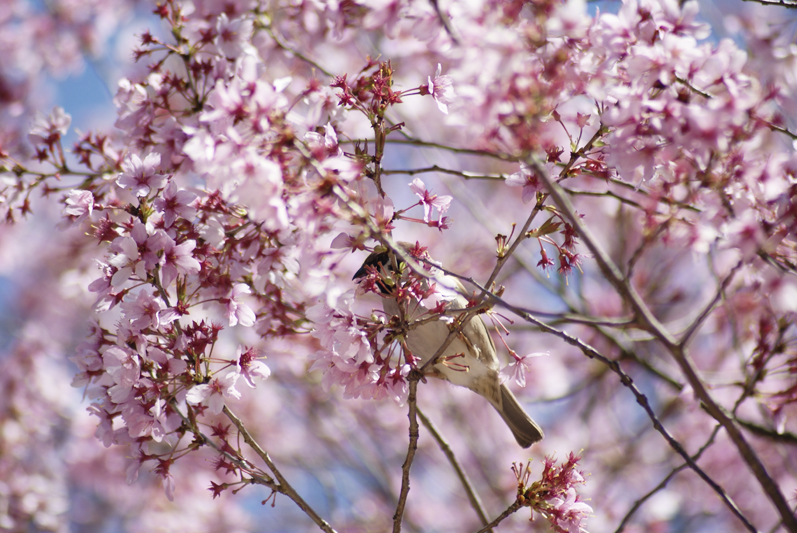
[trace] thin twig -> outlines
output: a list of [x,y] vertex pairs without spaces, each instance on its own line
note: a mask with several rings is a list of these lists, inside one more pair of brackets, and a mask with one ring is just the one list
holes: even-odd
[[736,274],[744,264],[741,259],[731,270],[722,282],[718,288],[714,298],[704,309],[692,323],[685,333],[681,336],[680,345],[685,348],[691,338],[696,332],[705,320],[715,308],[716,304],[721,300],[725,290],[728,286]]
[[766,438],[775,442],[779,442],[793,445],[797,444],[797,434],[788,432],[780,433],[773,429],[770,429],[759,425],[752,422],[737,418],[736,421],[742,426],[751,432],[761,437]]
[[[507,251],[500,255],[493,270],[484,286],[490,288],[495,281],[500,271],[509,259],[514,254],[521,242],[525,241],[529,238],[528,231],[532,221],[542,209],[548,194],[538,195],[536,204],[514,241],[509,247]],[[559,175],[564,179],[578,160],[587,152],[591,149],[594,144],[603,134],[604,128],[600,127],[586,144],[581,149],[576,152],[572,152],[569,160],[561,170]],[[487,289],[484,289],[477,299],[477,303],[481,302],[487,293]],[[547,176],[546,171],[540,165],[534,168],[537,173],[541,172]]]
[[710,94],[695,87],[687,80],[678,76],[675,76],[676,81],[684,85],[692,91],[697,94],[707,99],[712,99],[713,95]]
[[615,199],[622,203],[626,204],[639,209],[643,209],[642,205],[635,201],[624,197],[610,190],[604,191],[589,191],[581,190],[565,189],[570,195],[598,197],[610,197]]
[[181,417],[185,426],[189,428],[192,434],[197,438],[237,466],[238,468],[252,476],[252,481],[256,483],[261,484],[275,491],[279,491],[279,487],[267,473],[263,472],[254,473],[253,470],[256,468],[245,459],[237,456],[233,456],[230,452],[221,448],[214,440],[207,436],[198,429],[189,417],[183,414],[179,409],[176,401],[172,400],[170,404],[175,412]]
[[[797,134],[796,134],[785,128],[766,121],[765,122],[770,129],[788,136],[793,140],[797,140]],[[754,0],[747,0],[750,1],[756,1]],[[797,4],[794,4],[796,8]]]
[[386,142],[392,144],[404,144],[423,147],[436,148],[455,153],[474,155],[475,156],[489,157],[506,161],[517,161],[517,158],[501,153],[490,152],[485,150],[479,150],[463,148],[452,147],[444,144],[425,141],[419,139],[409,138],[404,140],[394,139],[387,139]]
[[471,505],[481,521],[482,525],[486,525],[490,522],[485,512],[481,501],[467,475],[462,468],[452,449],[433,423],[422,411],[418,406],[417,413],[421,421],[436,441],[457,475],[462,485],[465,490]]
[[441,24],[444,28],[446,32],[455,44],[459,45],[460,43],[459,39],[456,36],[450,24],[449,16],[441,10],[439,6],[438,0],[430,0],[430,4],[431,3],[439,19]]
[[[669,205],[674,206],[697,213],[701,213],[702,209],[694,205],[689,204],[663,196],[655,199],[656,201],[665,203]],[[642,194],[650,198],[650,194],[639,185],[632,184],[613,177],[607,179],[608,183],[611,183],[637,193]]]
[[[615,531],[615,533],[621,533],[634,513],[649,499],[659,491],[664,488],[675,475],[688,467],[688,463],[684,463],[675,468],[654,488],[637,500],[634,503],[622,520]],[[691,457],[696,462],[702,454],[714,441],[722,425],[717,424],[706,443]]]
[[522,506],[521,502],[517,500],[511,505],[495,519],[477,532],[478,533],[485,533],[490,531],[506,518],[512,514],[518,511]]
[[[556,315],[561,317],[560,320],[567,323],[581,324],[591,326],[604,326],[616,328],[632,326],[636,324],[635,320],[631,317],[595,317],[583,315],[579,315],[574,313],[565,313]],[[539,317],[540,315],[536,313],[532,313]]]
[[222,409],[225,414],[233,423],[243,437],[245,442],[251,447],[266,464],[272,472],[279,483],[279,491],[287,496],[291,499],[318,525],[320,529],[328,533],[335,533],[334,529],[314,511],[310,505],[296,492],[277,468],[266,451],[261,448],[248,431],[242,421],[226,406]]
[[792,3],[786,2],[782,0],[742,0],[744,1],[753,2],[768,6],[778,6],[788,8],[797,8],[797,3]]
[[399,533],[401,530],[402,521],[410,486],[410,471],[417,448],[419,436],[419,428],[417,418],[417,389],[419,376],[410,377],[408,400],[409,410],[408,414],[409,422],[409,441],[407,455],[405,461],[402,466],[402,481],[399,499],[394,517],[393,533]]
[[399,174],[412,176],[417,174],[437,172],[461,177],[467,180],[472,179],[482,179],[487,180],[502,181],[507,178],[507,174],[480,174],[472,172],[456,170],[441,167],[435,164],[429,167],[425,167],[416,169],[405,169],[383,170],[381,174],[386,175]]
[[192,433],[205,444],[211,447],[218,453],[230,461],[243,471],[252,476],[245,482],[263,485],[276,492],[283,494],[293,501],[326,533],[337,533],[334,529],[315,512],[298,494],[281,474],[268,455],[250,435],[239,418],[234,415],[225,405],[224,412],[236,426],[247,444],[263,459],[274,474],[278,483],[265,472],[248,462],[245,458],[234,456],[227,450],[218,445],[214,440],[200,432],[192,420],[181,412],[176,403],[172,401],[172,406]]
[[283,41],[280,35],[279,37],[276,32],[274,32],[270,25],[264,24],[262,26],[279,47],[307,63],[327,76],[331,78],[336,77],[314,60],[308,57],[301,52],[293,48]]

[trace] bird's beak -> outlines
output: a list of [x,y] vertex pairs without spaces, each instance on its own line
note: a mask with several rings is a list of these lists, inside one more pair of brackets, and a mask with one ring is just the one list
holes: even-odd
[[352,279],[355,280],[364,277],[367,273],[365,264],[363,264],[359,270],[355,272],[355,273]]

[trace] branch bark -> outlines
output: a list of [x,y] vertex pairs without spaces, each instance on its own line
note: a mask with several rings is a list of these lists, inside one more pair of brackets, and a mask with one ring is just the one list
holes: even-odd
[[417,444],[419,437],[419,428],[417,418],[417,390],[419,375],[410,377],[408,400],[409,410],[408,414],[409,422],[409,442],[407,454],[405,461],[402,466],[402,483],[396,511],[393,518],[394,522],[393,529],[393,533],[400,533],[402,522],[410,487],[410,471],[417,448]]
[[327,533],[336,533],[334,529],[322,518],[313,509],[292,487],[273,462],[268,454],[255,440],[248,431],[241,420],[226,406],[223,409],[224,414],[230,419],[237,428],[247,444],[252,448],[265,463],[272,472],[279,483],[277,491],[291,498],[318,526],[321,530]]

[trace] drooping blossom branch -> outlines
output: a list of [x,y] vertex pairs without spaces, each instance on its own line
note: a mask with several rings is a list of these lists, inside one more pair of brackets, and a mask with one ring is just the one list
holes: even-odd
[[[598,265],[608,280],[613,284],[648,330],[668,349],[711,416],[717,420],[726,430],[769,498],[778,510],[784,524],[789,531],[797,531],[797,520],[785,498],[754,450],[749,444],[736,424],[712,398],[694,368],[683,343],[689,340],[689,336],[685,336],[681,341],[676,340],[663,324],[659,322],[630,283],[624,278],[617,267],[606,254],[588,229],[583,225],[566,195],[562,193],[561,188],[543,172],[540,174],[556,204],[569,219],[586,245],[594,256]],[[529,164],[543,171],[539,163],[530,160]],[[742,520],[741,512],[735,511]],[[751,531],[756,529],[750,525]]]

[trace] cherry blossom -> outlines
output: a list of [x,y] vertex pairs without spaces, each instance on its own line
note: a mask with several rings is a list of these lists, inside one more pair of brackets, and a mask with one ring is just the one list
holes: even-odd
[[197,198],[196,194],[188,190],[178,190],[176,183],[174,181],[170,181],[164,190],[163,196],[156,199],[153,203],[158,210],[163,213],[164,224],[166,228],[170,228],[178,217],[192,220],[196,214],[197,210],[189,205]]
[[186,241],[178,245],[169,237],[164,237],[164,242],[162,260],[163,283],[169,285],[180,274],[186,275],[199,273],[201,266],[198,260],[194,258],[192,253],[196,246],[196,242],[192,240]]
[[94,197],[90,191],[71,190],[68,194],[66,200],[66,206],[64,209],[64,214],[76,218],[71,222],[74,224],[79,224],[91,215],[94,207]]
[[453,81],[451,77],[447,75],[441,75],[442,69],[441,65],[438,63],[437,69],[433,79],[430,75],[428,79],[428,91],[434,98],[439,110],[445,114],[448,114],[448,105],[452,104],[456,99],[456,94],[453,87]]
[[123,171],[120,175],[117,181],[120,187],[129,188],[132,192],[138,196],[144,196],[150,193],[151,190],[162,188],[166,183],[166,177],[156,172],[160,164],[160,154],[156,153],[151,153],[142,161],[137,154],[131,154],[127,160],[123,163]]
[[46,117],[40,114],[37,117],[29,133],[29,140],[35,145],[46,145],[51,148],[65,135],[71,123],[71,116],[65,112],[63,108],[56,106],[50,115]]
[[[431,225],[440,225],[445,218],[443,215],[448,210],[452,200],[452,196],[439,196],[430,192],[420,178],[415,178],[410,185],[411,190],[420,198],[420,202],[424,210],[424,222]],[[431,217],[433,209],[436,209],[438,213],[438,218],[435,222]]]
[[237,284],[232,289],[230,297],[226,299],[226,307],[227,315],[230,327],[240,324],[245,327],[251,327],[255,322],[255,315],[251,308],[239,298],[245,294],[251,294],[251,290],[246,284]]
[[513,356],[513,360],[501,370],[501,377],[502,381],[511,380],[515,380],[518,386],[522,387],[526,387],[526,374],[534,371],[529,359],[537,357],[550,355],[549,352],[543,352],[533,353],[522,356],[518,356],[511,352],[509,353]]
[[270,376],[271,370],[261,361],[257,360],[257,355],[254,350],[250,348],[245,350],[241,349],[238,359],[238,365],[240,374],[251,388],[256,388],[254,378],[266,379]]
[[543,189],[542,185],[533,170],[524,163],[520,162],[520,171],[514,173],[507,177],[505,183],[511,187],[522,187],[522,202],[528,203],[536,199],[537,192],[541,192]]
[[252,20],[248,18],[241,18],[230,20],[225,13],[222,12],[217,19],[216,28],[217,35],[215,43],[219,50],[227,57],[234,57],[241,52],[243,45],[248,42],[252,32],[253,24]]
[[186,396],[186,401],[192,404],[202,404],[207,406],[213,414],[220,414],[225,405],[225,398],[231,398],[240,399],[242,394],[234,387],[241,374],[237,370],[229,369],[220,375],[215,376],[210,379],[209,383],[194,386],[188,392]]

